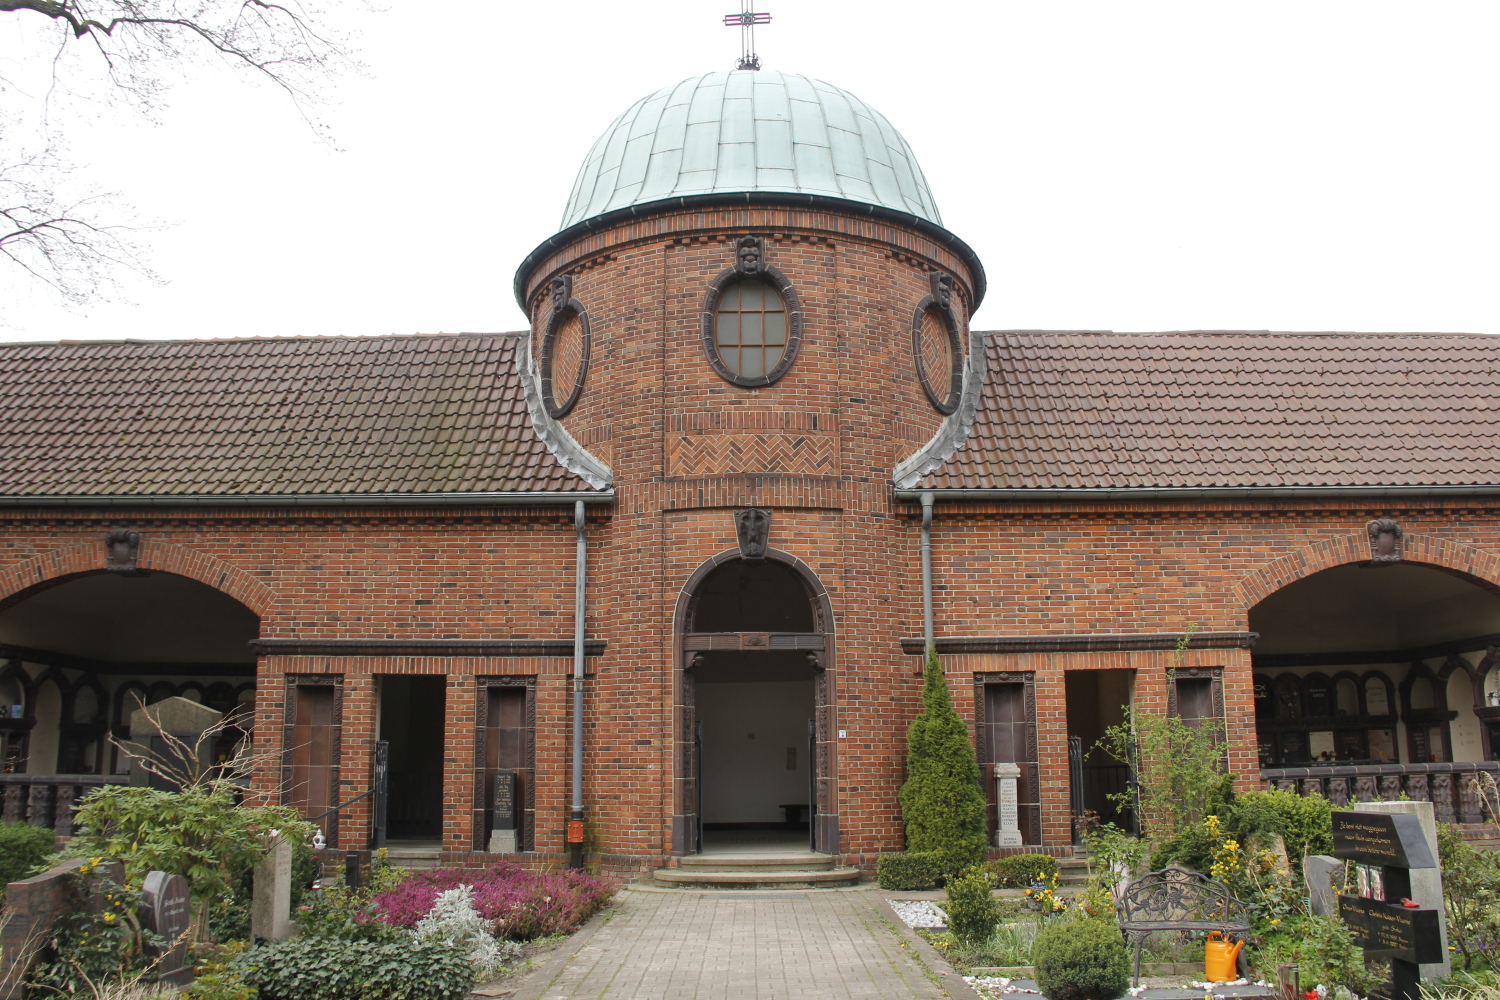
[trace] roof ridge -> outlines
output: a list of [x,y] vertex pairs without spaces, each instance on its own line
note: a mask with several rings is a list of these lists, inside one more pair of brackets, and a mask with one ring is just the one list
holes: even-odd
[[419,339],[501,337],[525,337],[529,331],[501,331],[497,332],[448,332],[393,334],[346,335],[314,335],[310,334],[209,338],[129,338],[86,340],[63,339],[48,341],[0,341],[0,348],[43,346],[95,346],[133,344],[145,345],[166,344],[222,344],[256,342],[384,341]]
[[1495,339],[1500,343],[1500,334],[1469,332],[1411,332],[1389,331],[1374,332],[1338,331],[1208,330],[1133,331],[1089,330],[998,329],[994,330],[977,331],[982,337],[1015,336],[1054,336],[1181,337],[1245,336],[1288,337],[1410,338]]

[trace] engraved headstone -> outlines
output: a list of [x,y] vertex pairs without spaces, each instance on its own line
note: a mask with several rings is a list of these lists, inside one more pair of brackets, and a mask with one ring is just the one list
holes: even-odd
[[499,769],[494,776],[492,822],[491,833],[488,849],[491,853],[515,853],[518,849],[517,824],[517,785],[515,773],[510,769]]
[[252,939],[277,940],[289,937],[292,931],[290,913],[292,844],[274,830],[266,839],[267,853],[254,870],[253,879],[251,925]]
[[187,881],[180,875],[154,871],[147,874],[142,887],[140,918],[142,928],[158,935],[162,941],[148,948],[157,978],[162,982],[180,986],[192,982],[193,969],[185,964],[187,945],[187,933],[190,921],[190,895]]
[[998,813],[997,847],[1018,846],[1023,845],[1023,837],[1019,827],[1018,782],[1021,772],[1020,765],[1013,763],[996,763],[994,767]]
[[1325,855],[1309,855],[1303,858],[1304,878],[1308,889],[1309,907],[1311,913],[1318,916],[1332,916],[1336,914],[1337,895],[1333,883],[1335,876],[1341,881],[1344,864],[1341,860]]
[[[1441,869],[1438,863],[1437,827],[1432,803],[1425,801],[1358,802],[1351,807],[1358,813],[1399,817],[1406,821],[1415,820],[1428,855],[1432,860],[1432,865],[1423,867],[1411,864],[1409,874],[1409,898],[1423,907],[1437,912],[1440,938],[1439,945],[1440,960],[1432,963],[1421,963],[1420,976],[1426,979],[1443,978],[1451,974],[1451,954],[1448,949],[1448,941]],[[1387,898],[1394,903],[1400,900]]]
[[[1354,810],[1336,810],[1331,814],[1335,857],[1356,862],[1358,893],[1338,896],[1338,915],[1348,924],[1367,959],[1390,960],[1391,980],[1371,994],[1384,1000],[1420,1000],[1420,978],[1439,978],[1450,971],[1437,847],[1430,803],[1422,802],[1359,803]],[[1436,888],[1435,906],[1419,898],[1418,885]]]
[[[221,712],[179,696],[165,699],[134,711],[130,717],[130,750],[138,755],[146,751],[159,764],[172,771],[190,776],[208,769],[214,762],[212,741],[204,741],[198,746],[203,733],[222,718]],[[131,760],[130,785],[146,785],[163,791],[180,791],[179,785],[163,775],[146,769],[137,756]],[[198,759],[192,759],[191,748],[197,746]],[[164,738],[163,733],[171,734],[172,740]]]

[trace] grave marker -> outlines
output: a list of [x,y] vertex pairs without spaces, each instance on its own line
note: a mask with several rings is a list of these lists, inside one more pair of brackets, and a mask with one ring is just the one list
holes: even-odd
[[[1350,926],[1367,959],[1390,960],[1391,981],[1372,995],[1390,1000],[1420,1000],[1419,980],[1426,969],[1442,968],[1447,953],[1440,899],[1438,908],[1423,906],[1413,898],[1413,874],[1420,871],[1437,871],[1437,855],[1415,810],[1386,809],[1378,810],[1337,810],[1332,813],[1334,856],[1367,867],[1359,880],[1360,895],[1342,894],[1338,901],[1338,913]],[[1415,803],[1381,803],[1385,805],[1407,806]]]
[[494,779],[492,821],[492,830],[487,850],[492,853],[513,853],[518,851],[517,822],[517,784],[515,772],[511,769],[502,768],[497,771]]
[[1324,855],[1308,855],[1303,858],[1304,879],[1308,888],[1309,906],[1311,914],[1319,916],[1333,916],[1337,911],[1337,895],[1333,887],[1333,880],[1336,872],[1342,881],[1343,862],[1335,858]]
[[997,789],[998,825],[995,845],[1002,847],[1023,845],[1023,837],[1019,827],[1018,800],[1018,782],[1021,772],[1020,765],[1013,763],[995,763],[994,768]]
[[192,967],[185,967],[187,947],[187,932],[190,922],[190,895],[187,881],[180,875],[155,871],[148,873],[143,883],[139,916],[143,929],[153,931],[163,939],[161,944],[147,947],[148,956],[155,964],[155,973],[161,982],[182,987],[193,980]]
[[268,852],[253,872],[251,928],[252,939],[280,940],[291,936],[291,921],[290,916],[292,844],[274,830],[266,839]]

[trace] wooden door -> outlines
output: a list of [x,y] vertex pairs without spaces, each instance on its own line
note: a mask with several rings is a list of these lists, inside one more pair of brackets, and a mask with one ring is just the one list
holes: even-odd
[[291,752],[292,763],[289,802],[306,816],[317,816],[337,804],[334,799],[336,761],[335,756],[335,692],[332,686],[297,685]]

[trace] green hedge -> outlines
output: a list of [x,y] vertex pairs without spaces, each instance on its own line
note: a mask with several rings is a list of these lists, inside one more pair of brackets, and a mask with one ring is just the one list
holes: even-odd
[[1113,1000],[1124,995],[1130,987],[1130,964],[1129,955],[1116,922],[1108,917],[1050,921],[1037,935],[1032,954],[1036,982],[1046,1000]]
[[56,850],[56,836],[51,829],[20,822],[10,822],[0,821],[0,899],[4,894],[4,888],[8,883],[26,878],[45,858]]
[[998,887],[1007,888],[1026,888],[1036,882],[1050,879],[1060,873],[1057,859],[1051,855],[1031,853],[1007,856],[987,863],[984,867],[986,872],[994,878]]
[[881,855],[877,861],[877,880],[881,888],[903,890],[917,890],[935,888],[982,861],[967,850],[939,850],[923,852],[900,852]]

